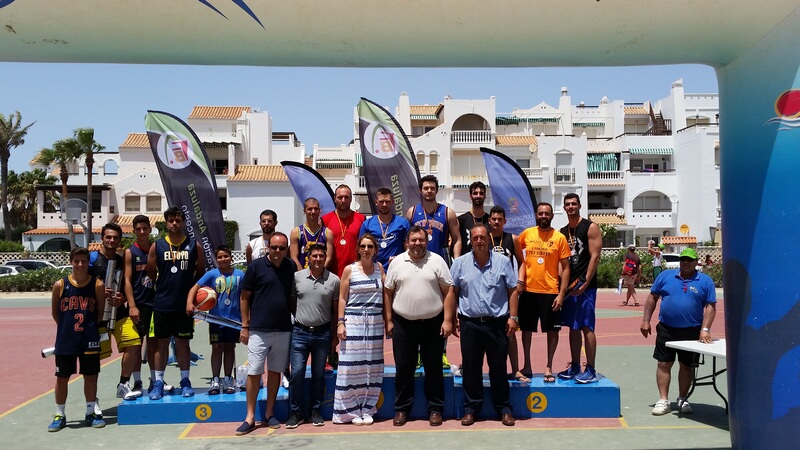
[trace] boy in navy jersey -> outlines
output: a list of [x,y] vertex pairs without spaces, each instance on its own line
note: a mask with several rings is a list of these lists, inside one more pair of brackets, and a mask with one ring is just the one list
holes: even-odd
[[77,362],[80,361],[80,373],[84,378],[84,393],[86,401],[85,423],[95,428],[101,428],[105,426],[103,419],[95,413],[95,405],[97,394],[97,379],[100,369],[100,338],[98,327],[105,299],[105,288],[103,282],[90,276],[88,272],[89,264],[89,253],[86,248],[78,247],[71,251],[69,257],[72,268],[72,274],[54,283],[52,291],[52,316],[57,325],[57,331],[55,345],[56,380],[55,389],[56,413],[47,430],[51,432],[59,431],[66,426],[65,407],[68,391],[69,378],[77,371]]

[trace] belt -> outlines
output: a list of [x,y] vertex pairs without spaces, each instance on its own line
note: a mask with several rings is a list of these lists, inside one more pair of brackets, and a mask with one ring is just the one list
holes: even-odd
[[506,321],[510,317],[507,315],[498,317],[492,316],[470,317],[460,314],[459,317],[460,320],[464,320],[472,322],[481,322],[483,323],[488,322],[492,322],[498,320]]
[[307,326],[297,323],[294,324],[294,327],[299,328],[299,329],[310,333],[314,333],[323,332],[326,330],[330,331],[330,322],[315,326]]

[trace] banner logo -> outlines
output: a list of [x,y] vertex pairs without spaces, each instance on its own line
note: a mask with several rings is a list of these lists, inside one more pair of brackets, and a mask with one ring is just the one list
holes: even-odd
[[164,164],[173,169],[183,169],[189,166],[192,162],[192,157],[194,150],[190,140],[181,134],[169,131],[171,132],[161,133],[158,143],[158,149],[157,153],[159,158]]
[[776,100],[774,107],[777,116],[768,120],[765,125],[776,123],[780,125],[778,131],[789,130],[800,127],[800,89],[793,89],[782,93]]
[[370,138],[370,142],[369,153],[380,159],[391,159],[398,155],[398,143],[396,134],[379,123],[374,122],[370,122],[364,134],[365,136]]

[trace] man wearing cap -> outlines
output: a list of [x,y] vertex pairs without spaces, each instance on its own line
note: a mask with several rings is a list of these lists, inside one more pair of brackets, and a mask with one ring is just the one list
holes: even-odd
[[652,410],[652,415],[663,415],[670,412],[669,389],[672,367],[677,353],[679,364],[679,396],[677,400],[677,406],[682,414],[689,414],[693,410],[686,399],[694,376],[693,367],[697,365],[698,353],[677,350],[666,346],[667,341],[698,340],[705,343],[712,343],[711,328],[715,315],[716,296],[714,283],[709,276],[697,271],[696,264],[698,258],[694,249],[687,248],[680,255],[680,269],[663,271],[654,282],[645,305],[643,321],[639,329],[645,338],[651,333],[650,321],[658,300],[662,300],[656,332],[656,343],[653,357],[658,361],[656,377],[660,398]]
[[622,305],[627,306],[632,297],[634,302],[633,306],[639,306],[636,296],[635,285],[639,279],[641,271],[641,262],[640,257],[635,253],[636,244],[629,244],[627,248],[627,252],[625,256],[622,271],[622,278],[627,288],[626,298]]
[[656,246],[654,240],[648,240],[648,251],[653,258],[652,265],[653,263],[653,280],[655,280],[662,271],[662,251],[665,247],[664,244],[660,243]]

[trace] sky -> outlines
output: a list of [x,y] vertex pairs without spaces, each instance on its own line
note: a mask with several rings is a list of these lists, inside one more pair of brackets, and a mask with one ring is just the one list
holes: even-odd
[[377,69],[355,68],[305,68],[92,64],[0,63],[0,112],[6,116],[20,110],[24,124],[36,122],[30,129],[24,145],[12,150],[9,168],[18,172],[30,170],[28,163],[39,150],[62,138],[69,137],[76,127],[94,127],[96,141],[108,148],[116,150],[130,132],[144,132],[144,116],[148,109],[167,111],[185,119],[194,106],[250,106],[269,113],[273,121],[273,131],[294,131],[309,153],[314,144],[332,148],[353,140],[353,109],[360,97],[366,97],[394,111],[401,93],[407,91],[412,105],[437,104],[446,96],[459,99],[484,99],[495,95],[497,114],[509,113],[515,108],[529,108],[543,102],[557,106],[562,87],[567,87],[574,104],[598,105],[602,97],[629,102],[656,101],[667,97],[674,80],[683,79],[685,93],[717,93],[718,86],[714,70],[708,66],[692,65],[598,68],[509,68],[497,69],[475,68],[407,68]]

